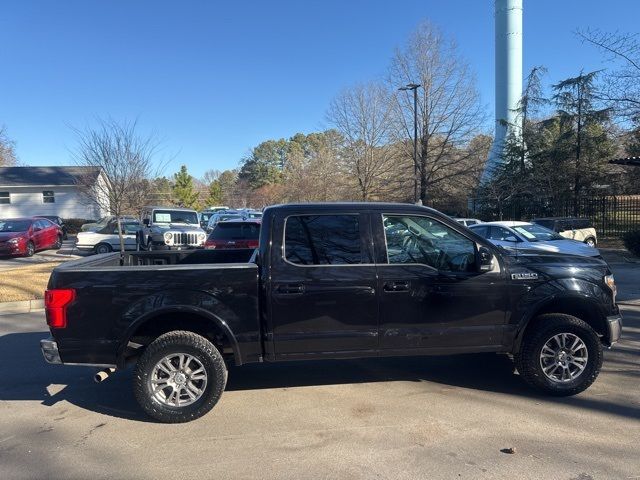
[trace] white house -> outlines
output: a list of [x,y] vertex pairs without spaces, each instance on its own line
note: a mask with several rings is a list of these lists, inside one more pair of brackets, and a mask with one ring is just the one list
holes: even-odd
[[0,218],[27,217],[41,215],[52,215],[59,216],[64,219],[76,218],[85,219],[97,219],[109,214],[83,192],[79,185],[86,185],[92,182],[98,183],[104,181],[102,173],[99,168],[89,167],[63,166],[51,167],[0,167]]

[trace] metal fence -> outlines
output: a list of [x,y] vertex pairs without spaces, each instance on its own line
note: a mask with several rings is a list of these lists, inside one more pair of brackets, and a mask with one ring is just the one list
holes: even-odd
[[478,199],[470,199],[466,207],[459,205],[449,205],[433,202],[431,206],[451,215],[479,218],[484,221],[497,220],[529,220],[533,218],[548,217],[571,217],[590,218],[600,237],[618,237],[630,230],[640,229],[640,195],[621,195],[619,196],[598,196],[580,197],[575,204],[572,198],[560,199],[549,199],[541,198],[512,200],[499,205],[494,201],[489,201]]

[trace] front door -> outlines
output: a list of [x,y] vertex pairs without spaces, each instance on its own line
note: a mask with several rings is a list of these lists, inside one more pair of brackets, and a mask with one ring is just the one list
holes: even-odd
[[282,358],[336,352],[348,355],[352,352],[356,355],[365,351],[374,351],[378,345],[378,335],[376,287],[376,269],[372,257],[372,245],[364,240],[370,238],[367,214],[341,214],[295,215],[276,219],[274,231],[285,231],[284,238],[274,238],[272,247],[270,296],[273,339],[276,358]]
[[427,215],[396,214],[390,212],[377,219],[372,218],[372,226],[376,231],[378,250],[383,250],[382,255],[378,254],[378,289],[380,297],[380,350],[432,349],[453,351],[457,348],[468,349],[480,349],[501,344],[505,321],[506,299],[505,276],[495,258],[494,271],[480,273],[476,265],[476,243],[459,230]]

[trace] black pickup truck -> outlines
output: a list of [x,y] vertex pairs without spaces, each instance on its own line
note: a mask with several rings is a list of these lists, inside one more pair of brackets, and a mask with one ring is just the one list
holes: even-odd
[[498,248],[438,211],[413,205],[374,203],[276,205],[265,210],[258,250],[207,250],[132,252],[121,266],[119,254],[105,254],[66,263],[53,270],[45,299],[47,321],[52,337],[41,342],[42,352],[49,363],[102,366],[97,379],[135,363],[134,393],[142,408],[153,418],[166,422],[185,422],[202,416],[217,403],[225,387],[228,361],[238,364],[307,359],[490,352],[512,354],[520,376],[533,387],[553,395],[573,395],[592,385],[601,368],[603,346],[610,347],[621,335],[621,317],[615,302],[616,288],[610,269],[602,259],[522,251],[508,251]]

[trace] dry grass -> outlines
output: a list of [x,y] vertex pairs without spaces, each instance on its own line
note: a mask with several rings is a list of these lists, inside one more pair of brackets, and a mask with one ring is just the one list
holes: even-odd
[[43,298],[52,269],[62,262],[48,262],[46,263],[38,264],[15,268],[10,270],[0,271],[0,302],[30,300]]

